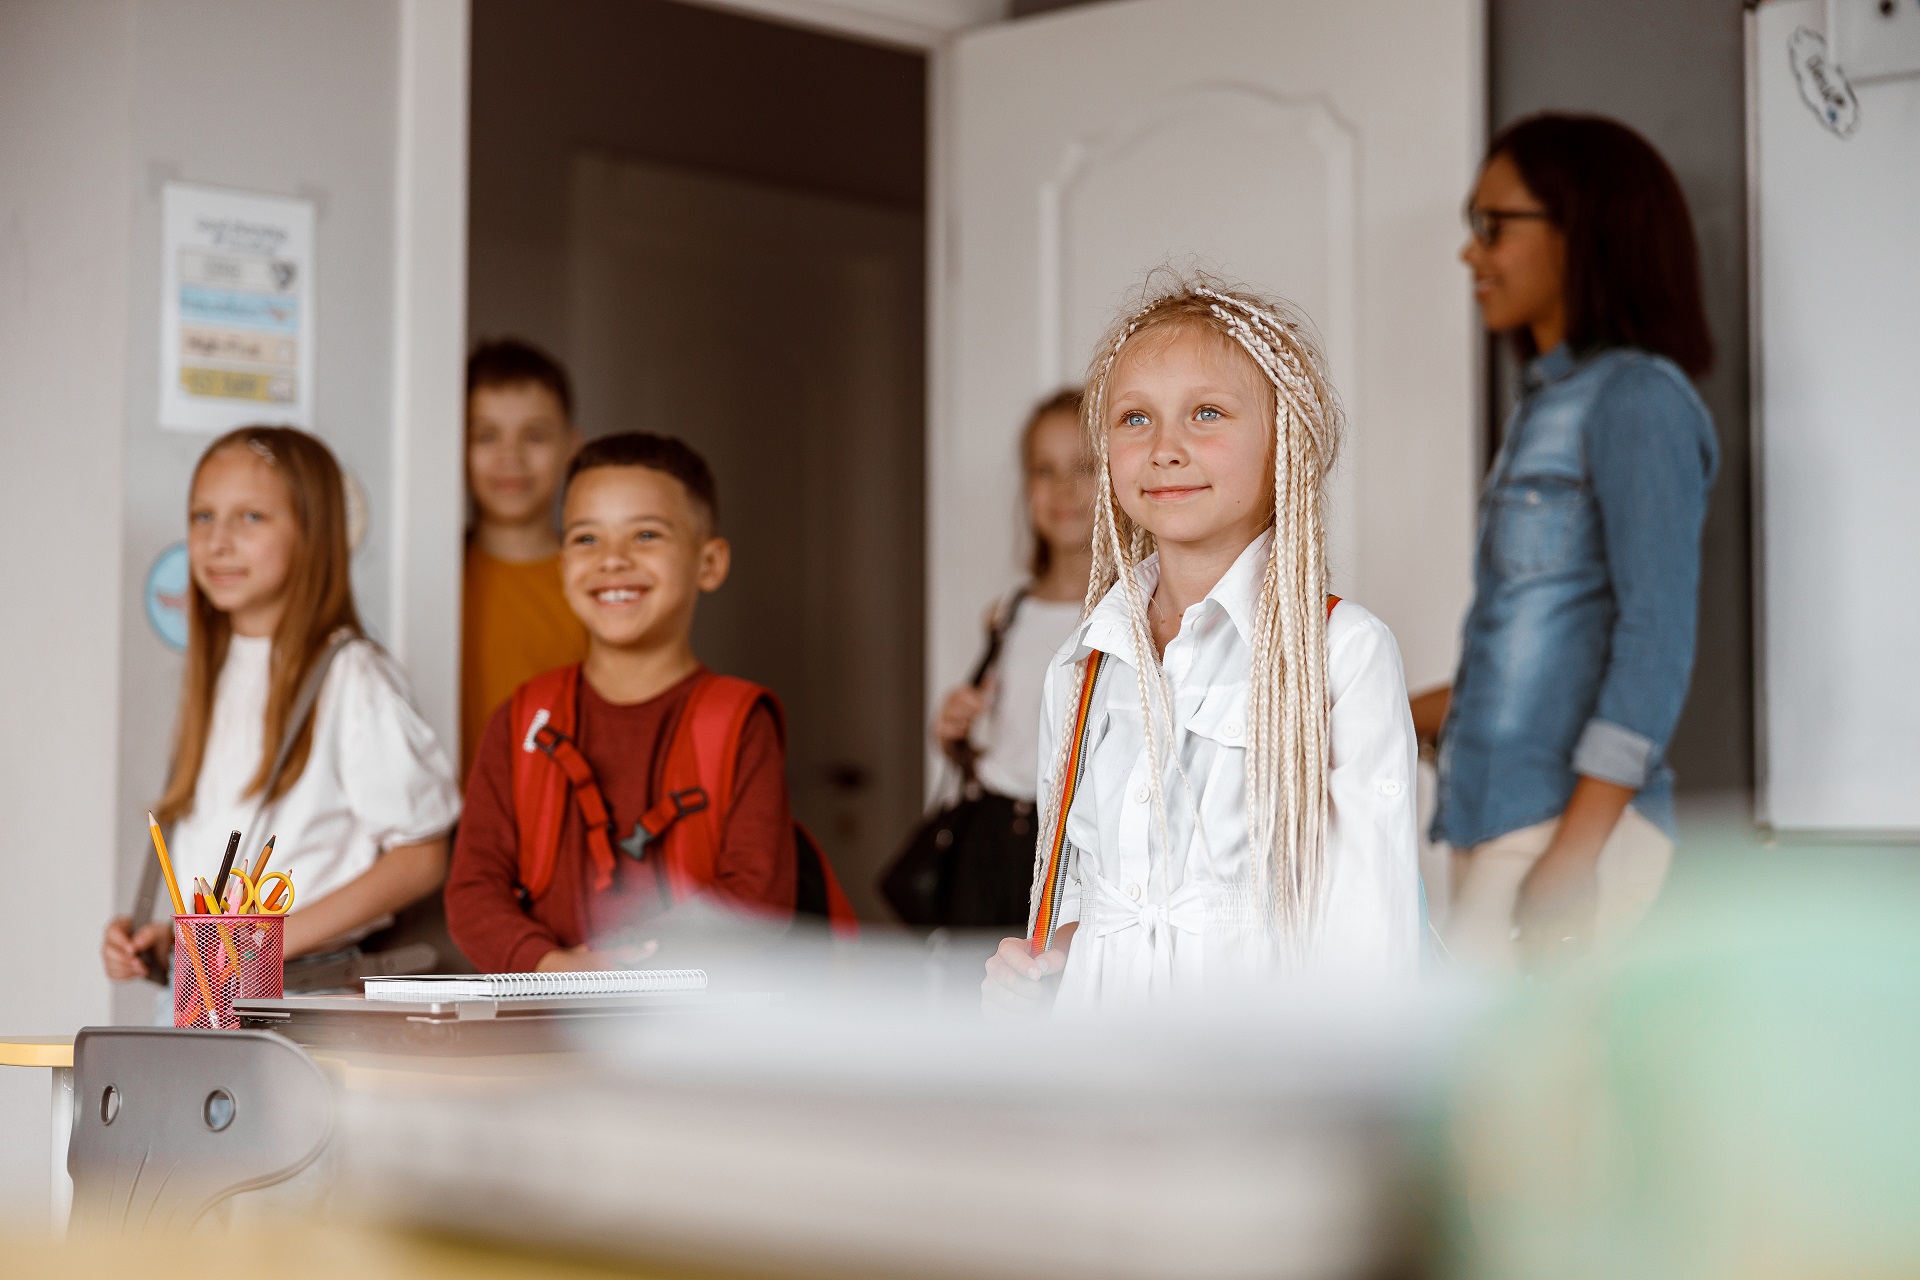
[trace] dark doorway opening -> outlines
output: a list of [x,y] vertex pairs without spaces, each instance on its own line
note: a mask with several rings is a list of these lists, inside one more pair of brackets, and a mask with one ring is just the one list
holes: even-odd
[[884,915],[871,886],[882,862],[919,813],[923,765],[925,59],[919,55],[661,0],[475,0],[472,8],[469,337],[524,336],[561,356],[575,377],[580,426],[590,435],[633,428],[680,435],[708,456],[717,476],[735,567],[728,584],[702,604],[694,644],[708,665],[773,687],[789,712],[789,773],[796,815],[818,834],[863,916]]

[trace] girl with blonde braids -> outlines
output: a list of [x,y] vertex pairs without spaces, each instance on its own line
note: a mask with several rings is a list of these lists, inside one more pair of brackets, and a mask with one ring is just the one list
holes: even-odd
[[[1102,1008],[1195,994],[1200,988],[1325,967],[1406,973],[1416,968],[1421,938],[1414,787],[1416,751],[1397,646],[1388,628],[1360,606],[1328,597],[1323,488],[1338,445],[1340,414],[1313,338],[1283,305],[1201,281],[1182,280],[1148,294],[1103,340],[1090,371],[1082,419],[1100,469],[1086,618],[1051,662],[1045,682],[1035,912],[1044,947],[1006,938],[989,964],[982,994],[989,1009]],[[1057,813],[1092,653],[1106,654],[1087,705],[1084,758],[1070,811]],[[1064,886],[1055,896],[1045,882],[1057,824],[1064,822]]]

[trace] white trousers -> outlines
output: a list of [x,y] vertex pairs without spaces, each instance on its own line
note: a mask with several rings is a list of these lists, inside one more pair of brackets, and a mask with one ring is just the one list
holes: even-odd
[[[1444,936],[1449,953],[1460,964],[1485,970],[1512,972],[1520,966],[1521,954],[1514,936],[1514,912],[1523,880],[1550,845],[1560,822],[1557,818],[1505,834],[1462,851],[1454,850],[1452,888]],[[1662,831],[1630,805],[1623,813],[1598,857],[1595,943],[1602,946],[1627,934],[1656,899],[1669,869],[1674,845]]]

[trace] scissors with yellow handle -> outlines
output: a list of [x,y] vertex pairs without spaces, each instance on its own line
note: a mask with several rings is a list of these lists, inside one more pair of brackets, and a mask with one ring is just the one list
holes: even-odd
[[[272,915],[283,915],[291,910],[294,900],[294,889],[290,877],[284,871],[275,871],[262,876],[257,883],[243,871],[236,869],[230,873],[230,878],[240,884],[241,891],[238,901],[233,908],[235,914],[254,912]],[[279,882],[280,889],[270,889],[274,882]]]

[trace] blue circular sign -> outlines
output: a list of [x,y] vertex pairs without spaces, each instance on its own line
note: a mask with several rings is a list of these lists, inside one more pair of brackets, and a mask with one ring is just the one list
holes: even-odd
[[146,616],[156,635],[170,648],[177,652],[185,652],[188,638],[187,602],[188,598],[189,568],[186,543],[180,542],[167,547],[155,560],[147,575],[144,594]]

